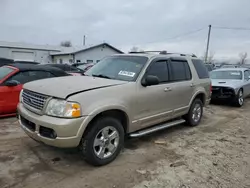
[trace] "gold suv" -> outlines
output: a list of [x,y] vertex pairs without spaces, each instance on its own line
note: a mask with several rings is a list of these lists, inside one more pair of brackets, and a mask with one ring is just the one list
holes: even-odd
[[79,147],[86,161],[94,165],[98,166],[107,164],[114,160],[120,152],[123,146],[125,137],[138,137],[176,125],[186,122],[189,126],[195,126],[199,124],[201,120],[204,106],[209,103],[211,92],[211,82],[206,68],[203,62],[193,55],[161,53],[157,54],[146,52],[134,53],[110,56],[105,58],[86,72],[85,76],[77,77],[71,76],[56,78],[51,78],[32,82],[25,84],[23,90],[20,95],[20,102],[18,106],[19,121],[22,128],[29,136],[35,140],[52,146],[64,148]]

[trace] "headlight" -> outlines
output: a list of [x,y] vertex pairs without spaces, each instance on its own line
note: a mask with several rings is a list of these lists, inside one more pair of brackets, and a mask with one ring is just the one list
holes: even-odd
[[48,104],[45,113],[48,115],[59,117],[72,118],[76,118],[81,116],[81,109],[79,104],[74,102],[69,102],[64,100],[56,99],[51,99]]
[[23,101],[22,102],[22,97],[23,89],[22,89],[19,95],[19,102],[22,103]]

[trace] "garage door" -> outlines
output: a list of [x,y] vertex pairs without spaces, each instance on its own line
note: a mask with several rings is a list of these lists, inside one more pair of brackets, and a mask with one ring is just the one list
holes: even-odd
[[12,56],[14,60],[29,61],[34,61],[34,53],[32,52],[15,51],[12,51]]

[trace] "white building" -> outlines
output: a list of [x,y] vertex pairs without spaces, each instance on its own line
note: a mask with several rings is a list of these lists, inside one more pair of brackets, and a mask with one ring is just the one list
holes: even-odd
[[97,62],[104,57],[110,55],[120,53],[124,53],[107,43],[83,47],[64,47],[60,46],[42,45],[36,45],[24,43],[4,42],[0,40],[0,57],[22,61],[29,61],[41,63],[63,63],[86,62]]
[[123,53],[123,52],[112,46],[107,43],[103,43],[101,44],[95,45],[86,47],[81,49],[72,49],[72,48],[67,51],[61,52],[55,52],[51,53],[52,59],[54,63],[74,63],[72,62],[79,63],[96,63],[102,59],[103,58],[110,55]]

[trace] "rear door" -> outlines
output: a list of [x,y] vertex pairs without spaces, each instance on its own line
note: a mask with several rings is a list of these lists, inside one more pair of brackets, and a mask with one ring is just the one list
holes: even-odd
[[173,102],[174,112],[173,112],[175,117],[185,114],[189,107],[189,104],[195,91],[194,83],[193,83],[191,71],[188,63],[186,59],[178,58],[171,58],[169,63],[170,75],[170,80],[173,98],[172,97]]

